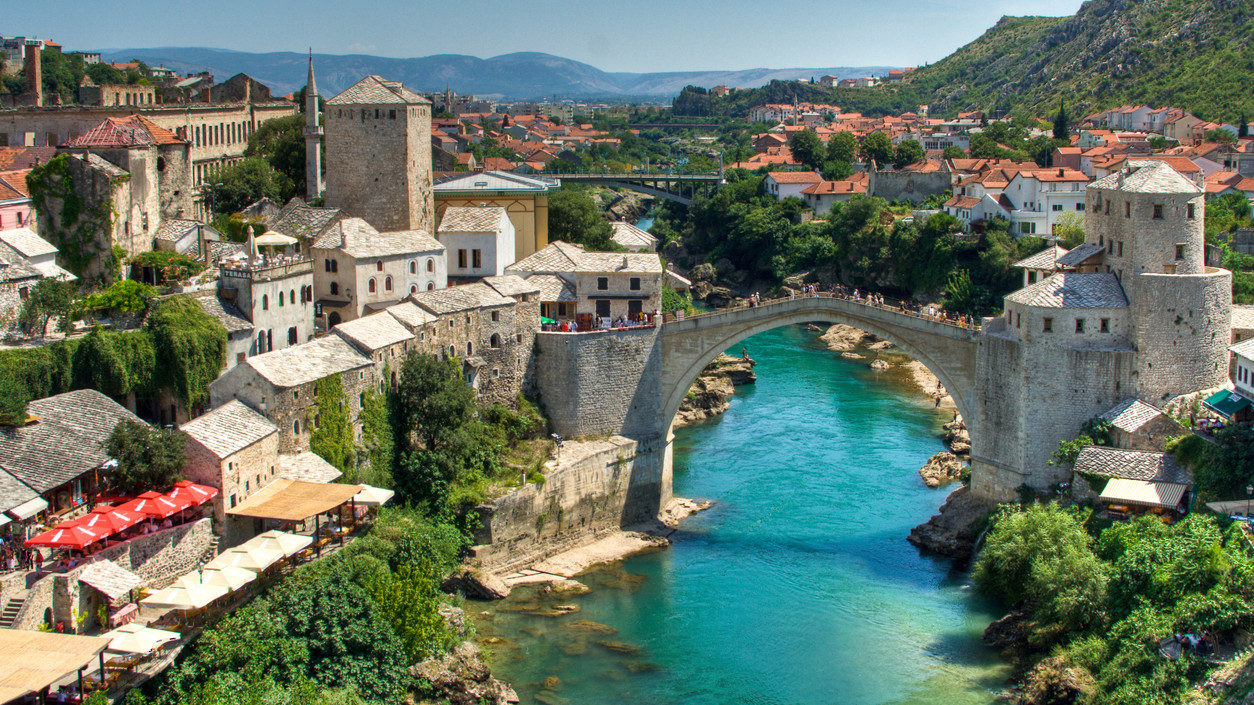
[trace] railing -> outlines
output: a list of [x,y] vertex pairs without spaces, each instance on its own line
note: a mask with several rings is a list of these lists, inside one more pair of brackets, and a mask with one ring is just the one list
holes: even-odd
[[883,303],[872,302],[868,295],[862,294],[857,298],[849,294],[827,291],[815,292],[760,300],[760,303],[751,303],[751,300],[739,300],[735,305],[713,311],[680,318],[674,313],[663,314],[663,323],[706,318],[722,315],[731,311],[749,308],[770,307],[806,298],[838,299],[869,308],[879,309],[905,316],[927,320],[945,325],[968,330],[980,330],[980,323],[976,317],[956,314],[938,309],[938,313],[934,315],[929,313],[922,307],[904,300],[881,297]]
[[312,272],[313,261],[309,258],[301,257],[281,257],[251,262],[245,261],[234,263],[224,263],[219,266],[222,276],[243,278],[256,277],[278,278],[291,275]]

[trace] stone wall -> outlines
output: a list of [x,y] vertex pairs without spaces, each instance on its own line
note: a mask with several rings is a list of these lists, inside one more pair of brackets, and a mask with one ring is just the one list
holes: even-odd
[[661,400],[661,347],[657,328],[642,328],[633,330],[584,333],[563,333],[541,332],[536,334],[536,392],[555,432],[568,438],[608,434],[619,434],[636,438],[657,437],[663,430],[657,427]]
[[476,534],[475,559],[483,569],[493,572],[509,572],[548,556],[582,545],[603,534],[655,519],[659,509],[659,498],[670,499],[670,488],[660,473],[662,445],[655,443],[642,443],[620,436],[612,436],[607,439],[584,442],[566,442],[559,452],[559,459],[546,467],[544,484],[529,484],[480,507],[481,525]]
[[880,170],[873,165],[869,173],[868,188],[869,195],[890,200],[906,200],[917,203],[922,201],[929,195],[941,194],[951,188],[951,172],[943,162],[941,170],[929,172]]
[[1134,311],[1133,344],[1137,351],[1137,396],[1157,405],[1173,396],[1222,385],[1227,381],[1231,315],[1231,273],[1221,269],[1210,269],[1206,273],[1193,275],[1141,274],[1136,276],[1138,296]]
[[430,134],[431,118],[429,105],[354,105],[339,104],[327,106],[324,112],[326,148],[326,205],[363,219],[382,232],[419,229],[433,234],[434,219],[432,187]]

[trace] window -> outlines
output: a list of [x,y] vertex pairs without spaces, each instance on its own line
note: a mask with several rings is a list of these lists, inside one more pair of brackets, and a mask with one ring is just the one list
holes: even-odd
[[375,279],[371,278],[368,282],[368,293],[376,293],[376,289],[377,287]]
[[289,293],[289,304],[296,304],[295,297],[295,290],[290,288]]
[[494,333],[490,338],[490,348],[497,349],[501,347],[501,339],[499,335]]
[[1110,213],[1110,203],[1108,200],[1105,205],[1105,208],[1104,213],[1107,215],[1111,214]]
[[330,282],[330,295],[338,295],[339,291],[338,283],[334,281]]
[[338,260],[332,260],[331,263],[331,269],[330,271],[334,273],[339,271],[338,270]]
[[328,259],[324,259],[324,270],[328,273],[332,271],[331,266],[332,260]]
[[600,299],[595,301],[596,313],[597,317],[609,317],[611,308],[610,309],[611,302],[608,300]]
[[468,261],[466,249],[458,249],[458,267],[463,269],[467,267],[467,261]]
[[1085,204],[1083,203],[1076,203],[1075,208],[1076,211],[1084,211],[1085,209]]
[[492,311],[491,314],[491,319],[494,323],[499,321],[499,311]]
[[1152,214],[1153,219],[1159,220],[1163,219],[1164,215],[1164,206],[1161,204],[1153,204],[1152,209],[1153,216]]
[[236,504],[236,496],[237,495],[234,494],[230,495],[230,508],[235,508]]
[[448,350],[449,357],[455,357],[456,355],[456,349],[454,345],[450,345],[449,348],[449,352]]
[[1016,328],[1021,328],[1021,314],[1017,313],[1015,315],[1015,322]]
[[1052,207],[1052,211],[1061,211],[1064,209],[1063,208],[1062,204],[1053,204]]
[[1084,333],[1085,329],[1085,320],[1082,318],[1076,318],[1075,321],[1075,331],[1078,335]]
[[416,285],[411,285],[409,292],[412,295],[416,293],[417,293],[418,289]]
[[1110,332],[1109,325],[1109,318],[1100,318],[1100,324],[1099,329],[1101,333],[1106,333]]
[[1020,222],[1020,234],[1031,234],[1035,232],[1035,222]]
[[1185,245],[1181,244],[1177,244],[1175,247],[1175,259],[1178,261],[1184,259],[1185,251]]
[[391,292],[393,288],[393,282],[391,276],[386,276],[384,284],[385,291]]
[[300,432],[299,420],[295,420],[293,423],[293,433],[295,434],[299,434]]
[[268,310],[268,295],[263,294],[263,310]]
[[1186,217],[1191,220],[1195,218],[1195,204],[1189,203],[1186,208]]
[[637,277],[630,278],[629,286],[630,290],[637,291],[641,290],[641,278]]
[[1052,332],[1052,318],[1047,317],[1043,319],[1043,332]]
[[289,328],[288,333],[288,344],[293,345],[297,344],[298,340],[298,333],[297,328],[294,326]]
[[482,267],[482,251],[479,249],[472,249],[472,266],[477,269]]
[[416,261],[411,261],[410,264],[410,270],[411,274],[416,274],[417,272],[417,265]]
[[1028,271],[1027,278],[1028,284],[1034,284],[1037,280],[1037,273],[1034,271]]
[[390,109],[389,112],[389,119],[393,119],[393,121],[396,117],[396,112],[394,109]]
[[376,262],[376,271],[383,271],[383,264],[381,260],[380,260]]
[[1117,245],[1117,256],[1122,257],[1123,255],[1123,242],[1118,240]]
[[427,272],[434,272],[434,262],[433,258],[428,258],[426,264],[426,268]]
[[278,306],[283,308],[285,299],[281,291],[280,291],[277,297]]
[[467,356],[469,356],[473,354],[473,348],[472,343],[468,341],[466,344],[466,352]]
[[1125,204],[1125,218],[1130,218],[1130,209],[1131,211],[1130,205],[1131,207],[1130,201],[1126,201]]
[[435,290],[434,282],[429,282],[427,286],[427,290],[430,291]]
[[608,290],[608,277],[597,277],[597,290]]

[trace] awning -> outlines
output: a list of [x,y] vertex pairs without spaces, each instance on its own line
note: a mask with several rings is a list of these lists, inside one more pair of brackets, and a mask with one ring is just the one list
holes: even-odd
[[38,692],[69,675],[96,662],[99,654],[109,647],[110,641],[105,638],[0,628],[0,702],[8,702],[28,694]]
[[128,653],[146,654],[150,653],[163,644],[181,639],[181,635],[177,632],[151,628],[135,623],[131,623],[101,635],[101,638],[111,639],[108,651]]
[[8,510],[8,514],[14,518],[20,520],[27,519],[44,510],[49,506],[47,501],[42,498],[35,498],[13,508]]
[[1238,412],[1251,406],[1254,402],[1232,390],[1222,390],[1203,401],[1203,405],[1226,418],[1230,418]]
[[79,574],[79,581],[97,590],[112,600],[116,599],[142,584],[143,580],[140,576],[122,567],[111,561],[106,560],[92,563]]
[[361,490],[361,486],[354,484],[329,484],[308,482],[279,478],[232,509],[226,510],[228,515],[296,522],[331,511],[348,502]]
[[363,489],[355,497],[355,503],[370,506],[379,506],[384,504],[391,500],[395,495],[395,491],[388,489],[375,487],[368,485],[362,485]]
[[1161,482],[1150,482],[1117,478],[1111,478],[1099,498],[1103,502],[1130,504],[1143,506],[1172,508],[1177,507],[1189,485]]

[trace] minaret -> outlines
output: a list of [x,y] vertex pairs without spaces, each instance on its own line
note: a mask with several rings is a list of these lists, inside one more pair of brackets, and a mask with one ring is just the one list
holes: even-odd
[[318,96],[312,60],[312,50],[310,50],[307,84],[305,92],[306,112],[306,123],[303,129],[306,151],[306,161],[307,201],[313,201],[323,193],[323,181],[321,163],[321,144],[324,132],[319,120]]

